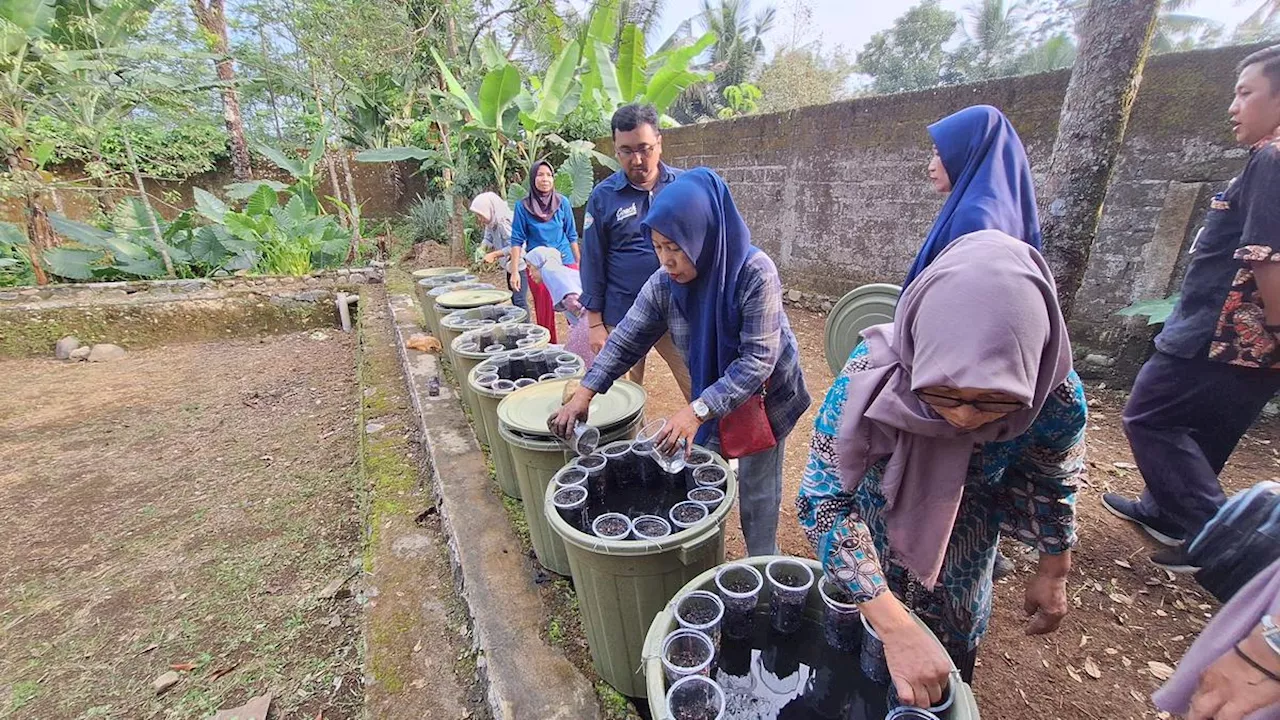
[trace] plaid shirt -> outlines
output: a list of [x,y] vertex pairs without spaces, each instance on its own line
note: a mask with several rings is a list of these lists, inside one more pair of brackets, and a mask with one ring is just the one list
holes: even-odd
[[[740,336],[739,357],[730,364],[722,377],[701,392],[700,399],[709,407],[712,417],[721,417],[742,404],[769,380],[764,404],[775,437],[784,438],[809,406],[810,399],[799,364],[797,344],[783,308],[781,283],[774,262],[763,252],[755,252],[745,263],[736,301],[742,309],[743,324]],[[598,393],[604,392],[643,357],[665,332],[669,332],[681,355],[687,358],[691,339],[691,328],[671,299],[669,274],[660,269],[647,280],[630,310],[615,329],[583,380],[583,385]]]

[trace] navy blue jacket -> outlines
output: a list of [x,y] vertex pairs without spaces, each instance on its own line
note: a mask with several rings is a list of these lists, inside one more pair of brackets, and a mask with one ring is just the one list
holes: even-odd
[[659,163],[659,181],[652,191],[644,191],[631,184],[623,171],[616,172],[598,184],[590,196],[585,213],[580,273],[584,290],[578,301],[588,310],[601,313],[606,325],[617,326],[634,303],[640,290],[651,275],[659,269],[658,260],[650,242],[645,239],[641,231],[641,225],[649,210],[653,198],[683,171]]

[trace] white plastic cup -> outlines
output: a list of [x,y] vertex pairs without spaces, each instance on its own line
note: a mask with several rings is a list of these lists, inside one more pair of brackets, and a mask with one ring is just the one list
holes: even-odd
[[[709,513],[705,505],[699,503],[686,500],[676,504],[670,510],[669,514],[672,524],[682,530],[693,527],[704,521],[708,517]],[[681,510],[688,508],[697,508],[697,518],[690,521],[681,520],[678,516]]]
[[[725,612],[725,606],[722,600],[714,593],[701,590],[697,590],[685,594],[676,601],[674,614],[680,627],[697,630],[710,637],[718,653],[720,641],[721,627]],[[709,619],[698,622],[686,616],[692,613],[704,613],[708,608],[712,611]]]
[[632,538],[639,541],[647,541],[656,540],[671,534],[672,530],[671,524],[665,519],[655,515],[642,515],[632,520]]
[[[715,582],[719,594],[726,608],[726,613],[723,623],[724,632],[733,638],[744,638],[750,636],[754,619],[754,614],[764,582],[761,573],[753,567],[742,563],[729,563],[721,567],[716,573]],[[736,590],[729,586],[742,587],[742,579],[751,584],[743,589]]]
[[[706,634],[696,630],[682,628],[674,631],[667,635],[663,642],[661,658],[668,683],[674,683],[683,678],[693,675],[709,676],[711,665],[715,655],[715,648],[713,642]],[[677,654],[688,654],[694,664],[684,664]]]
[[765,574],[771,587],[770,613],[772,626],[778,633],[792,633],[799,629],[803,621],[804,611],[808,593],[814,582],[813,572],[807,564],[796,559],[780,558],[767,563]]
[[723,720],[725,715],[726,699],[724,691],[716,682],[702,675],[692,675],[680,679],[671,685],[666,696],[667,707],[672,717],[680,717],[687,711],[702,712],[702,717],[708,717],[714,720]]
[[706,507],[709,513],[715,509],[724,499],[725,495],[724,491],[716,487],[702,486],[704,487],[697,487],[687,493],[687,500],[699,503]]
[[[621,513],[604,513],[596,518],[592,523],[592,533],[598,537],[609,540],[625,540],[630,537],[633,531],[633,523],[629,517]],[[619,520],[624,524],[617,534],[602,534],[601,527],[602,523],[608,522],[614,519]]]

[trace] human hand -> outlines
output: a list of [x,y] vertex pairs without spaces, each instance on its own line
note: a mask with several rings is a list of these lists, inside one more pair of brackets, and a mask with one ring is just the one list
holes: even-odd
[[596,354],[600,353],[606,343],[609,334],[607,329],[603,323],[597,323],[589,328],[589,341],[592,352]]
[[[1233,650],[1229,650],[1205,670],[1191,699],[1188,720],[1241,720],[1256,711],[1280,703],[1280,684],[1250,665]],[[1272,672],[1280,671],[1280,659],[1255,632],[1239,644],[1241,650]]]
[[900,702],[905,705],[919,707],[929,707],[939,704],[945,697],[951,678],[952,663],[948,655],[935,639],[913,621],[909,620],[895,629],[880,632],[885,647],[886,661]]
[[558,437],[568,438],[576,422],[587,422],[590,402],[595,393],[585,387],[580,386],[569,400],[563,404],[561,408],[548,419],[548,429]]
[[1070,553],[1055,555],[1041,554],[1036,575],[1029,580],[1024,591],[1024,611],[1030,619],[1025,629],[1026,634],[1031,635],[1045,634],[1056,630],[1068,612],[1066,581],[1070,566]]
[[692,405],[688,405],[667,420],[665,425],[656,438],[655,444],[661,452],[667,455],[673,455],[682,445],[686,456],[691,452],[695,436],[702,424],[693,411]]
[[493,251],[484,255],[483,259],[485,263],[493,263],[503,254],[498,251]]
[[509,273],[509,280],[512,290],[518,292],[521,288],[521,280],[520,273],[517,271]]

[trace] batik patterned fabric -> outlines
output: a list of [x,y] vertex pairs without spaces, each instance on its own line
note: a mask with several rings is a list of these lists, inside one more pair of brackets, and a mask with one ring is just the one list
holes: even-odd
[[964,493],[937,585],[931,592],[894,560],[885,523],[885,499],[880,490],[884,461],[872,467],[854,493],[846,492],[841,481],[836,440],[851,374],[872,367],[864,344],[857,347],[828,393],[816,417],[811,449],[797,502],[798,518],[829,578],[844,587],[860,603],[891,591],[926,622],[955,658],[975,649],[986,630],[991,610],[993,564],[1001,533],[1011,535],[1042,553],[1059,554],[1075,545],[1075,492],[1084,473],[1084,439],[1087,411],[1082,384],[1074,371],[1053,394],[1029,430],[1013,440],[977,446],[972,455]]

